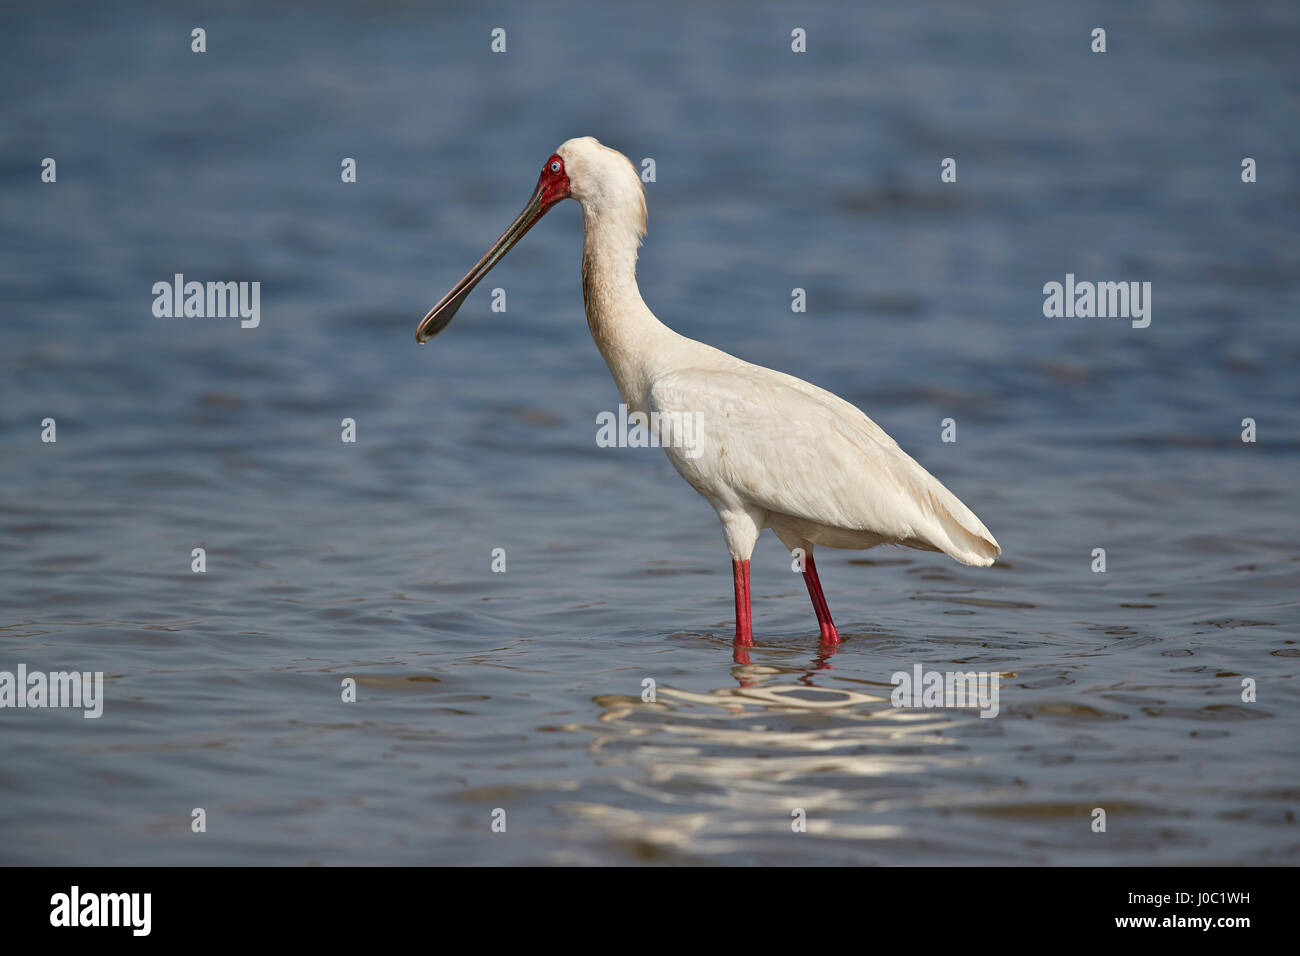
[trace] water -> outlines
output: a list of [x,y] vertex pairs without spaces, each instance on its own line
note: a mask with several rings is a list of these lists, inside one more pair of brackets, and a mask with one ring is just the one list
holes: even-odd
[[[220,11],[65,4],[4,12],[0,362],[0,669],[105,671],[107,703],[99,721],[72,711],[0,710],[0,862],[118,864],[603,863],[1155,864],[1297,862],[1297,585],[1297,208],[1300,10],[1293,5],[1104,4],[1074,13],[1044,5],[698,5],[457,8],[436,13],[399,4],[225,5]],[[658,315],[679,331],[826,386],[861,406],[981,515],[1006,552],[988,571],[905,549],[818,553],[843,647],[823,655],[802,583],[772,535],[761,539],[753,570],[757,643],[748,665],[732,661],[730,571],[715,517],[655,449],[597,449],[594,419],[619,401],[580,312],[580,210],[564,203],[528,236],[439,339],[416,348],[414,324],[517,213],[554,146],[585,133],[656,165],[641,288]],[[925,667],[1003,672],[999,717],[890,707],[891,673]],[[1044,318],[1041,288],[1066,276],[1153,283],[1152,324]],[[261,281],[262,322],[153,318],[151,286],[179,272],[198,280]],[[1110,53],[1088,52],[1092,26],[1108,26]],[[808,29],[808,54],[789,52],[792,27]],[[937,182],[945,156],[958,159],[958,183]],[[490,312],[490,287],[508,289],[508,312]],[[190,53],[189,30],[206,27],[208,53]],[[57,185],[38,181],[42,157],[57,159]],[[1239,181],[1242,156],[1258,160],[1259,182]],[[342,157],[358,160],[358,183],[339,182]],[[507,54],[488,52],[494,26],[507,28]],[[790,313],[791,288],[807,289],[808,313]],[[356,419],[359,442],[340,442],[341,419]],[[192,548],[207,549],[207,573],[190,572]],[[39,441],[44,417],[57,420],[57,444]],[[190,833],[192,809],[207,811],[207,834]],[[1239,440],[1244,417],[1258,422],[1258,443]],[[492,549],[506,549],[507,573],[490,572]],[[957,443],[939,441],[945,417],[957,420]],[[1094,547],[1107,550],[1106,574],[1090,571]],[[1095,807],[1108,811],[1107,833],[1090,831]],[[1241,700],[1242,678],[1258,681],[1258,701]]]

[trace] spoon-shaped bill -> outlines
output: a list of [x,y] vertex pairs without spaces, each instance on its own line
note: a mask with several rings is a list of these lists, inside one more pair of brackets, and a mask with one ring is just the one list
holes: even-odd
[[448,325],[471,291],[493,267],[543,215],[550,206],[542,204],[545,190],[541,182],[523,210],[485,255],[423,318],[416,331],[416,340],[420,345],[439,333]]

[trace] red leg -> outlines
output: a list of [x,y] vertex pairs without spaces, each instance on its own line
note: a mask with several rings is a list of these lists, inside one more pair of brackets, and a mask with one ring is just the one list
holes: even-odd
[[804,577],[819,625],[821,641],[828,644],[840,644],[840,637],[835,627],[823,592],[820,584],[812,554],[807,552],[804,559]]
[[752,646],[753,642],[750,596],[750,560],[733,560],[733,581],[734,585],[736,629],[734,643],[743,646]]

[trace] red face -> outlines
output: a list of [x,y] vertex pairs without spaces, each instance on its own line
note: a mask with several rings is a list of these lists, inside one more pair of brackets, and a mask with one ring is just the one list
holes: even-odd
[[565,168],[563,160],[558,153],[552,155],[547,161],[540,175],[537,188],[540,193],[541,206],[543,210],[568,197],[570,184]]

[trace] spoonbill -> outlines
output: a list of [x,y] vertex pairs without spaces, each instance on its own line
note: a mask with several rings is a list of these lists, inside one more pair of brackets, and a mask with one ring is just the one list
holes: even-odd
[[735,645],[753,646],[749,564],[758,535],[767,526],[800,560],[823,644],[840,643],[812,558],[815,545],[862,550],[886,543],[945,553],[965,565],[990,566],[1002,549],[975,514],[857,407],[831,393],[788,374],[758,366],[677,333],[659,321],[643,301],[636,281],[636,263],[647,217],[644,187],[633,165],[624,155],[589,136],[567,140],[548,158],[526,207],[485,255],[424,317],[415,334],[420,345],[444,329],[481,278],[557,203],[571,197],[582,205],[584,223],[582,286],[589,329],[630,413],[661,422],[699,421],[700,427],[689,446],[666,433],[660,442],[678,473],[716,509],[732,561],[735,605]]

